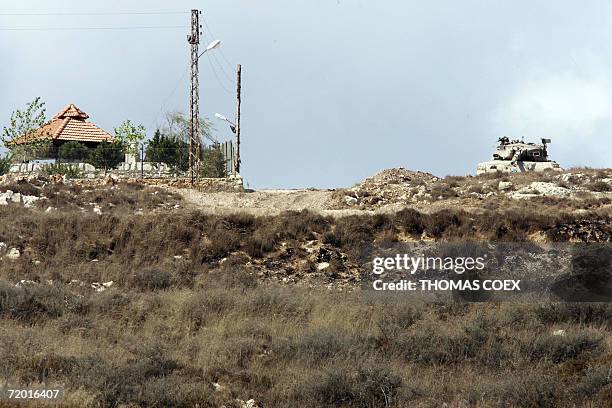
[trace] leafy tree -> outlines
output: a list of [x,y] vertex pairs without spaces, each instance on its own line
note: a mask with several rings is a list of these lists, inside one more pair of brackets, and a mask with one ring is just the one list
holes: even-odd
[[125,120],[120,127],[114,129],[116,141],[122,148],[125,153],[134,155],[137,154],[139,145],[146,136],[146,129],[141,125],[135,125],[129,120]]
[[160,130],[157,129],[152,139],[147,144],[145,153],[147,162],[148,161],[167,164],[177,171],[184,171],[188,170],[188,163],[189,145],[185,141],[181,140],[174,136],[169,136],[162,134]]
[[48,150],[49,141],[44,139],[44,135],[40,135],[26,144],[16,145],[15,140],[23,136],[29,137],[36,130],[45,124],[45,115],[44,102],[42,102],[40,97],[36,97],[33,101],[26,105],[25,110],[15,110],[11,116],[9,127],[4,126],[1,136],[2,142],[4,146],[11,150],[13,157],[17,157],[24,161],[29,161]]
[[216,143],[210,147],[203,150],[201,168],[201,173],[202,177],[215,178],[223,178],[227,177],[226,160],[220,144]]
[[11,155],[7,153],[4,157],[0,158],[0,175],[3,175],[9,172],[11,164]]
[[78,142],[74,141],[70,141],[65,143],[59,148],[58,152],[58,156],[61,160],[72,161],[85,161],[89,158],[90,152],[89,148],[82,144]]
[[[163,134],[173,137],[184,142],[189,143],[190,139],[190,119],[186,114],[179,112],[170,112],[166,114],[166,120],[167,124],[161,130]],[[218,143],[218,142],[213,135],[214,128],[208,119],[200,119],[200,140],[207,140],[213,143]]]
[[105,172],[110,168],[113,168],[123,161],[124,155],[121,145],[117,143],[102,142],[92,151],[88,162],[97,168],[104,168]]

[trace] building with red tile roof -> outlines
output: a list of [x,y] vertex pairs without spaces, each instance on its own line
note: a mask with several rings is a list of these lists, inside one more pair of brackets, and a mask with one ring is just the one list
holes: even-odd
[[114,140],[112,136],[102,129],[87,120],[90,117],[84,112],[73,104],[70,104],[54,116],[51,121],[47,123],[40,128],[18,138],[10,143],[12,145],[21,145],[46,140],[52,141],[53,145],[58,146],[69,141],[74,141],[82,143],[90,147],[94,147],[98,144],[104,142],[111,142]]

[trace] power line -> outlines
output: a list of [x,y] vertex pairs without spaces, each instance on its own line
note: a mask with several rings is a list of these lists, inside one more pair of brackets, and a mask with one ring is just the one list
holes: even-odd
[[158,11],[156,12],[88,12],[84,13],[78,12],[60,12],[30,13],[23,12],[15,13],[0,13],[0,16],[95,16],[118,15],[178,15],[189,14],[188,12]]
[[209,63],[213,73],[218,83],[223,90],[227,93],[231,95],[233,93],[229,90],[228,90],[221,80],[215,69],[209,54],[207,53]]
[[157,126],[157,121],[159,118],[160,114],[162,114],[164,109],[166,108],[166,105],[173,95],[174,95],[178,88],[185,78],[190,68],[186,68],[177,82],[175,86],[168,96],[163,100],[162,104],[153,121],[150,127],[151,129],[154,122]]
[[105,27],[29,27],[7,28],[0,28],[0,31],[62,31],[85,30],[130,30],[153,29],[184,29],[188,27],[181,25],[177,25],[175,26],[127,26]]
[[[221,48],[219,51],[223,59],[229,68],[229,69],[233,69],[233,65],[229,62],[225,55],[225,54]],[[214,38],[215,37],[206,20],[206,19],[203,18],[202,20],[204,24],[204,26],[210,35],[210,36]]]
[[[212,53],[212,58],[216,63],[223,74],[226,80],[227,78],[228,83],[232,84],[235,82],[234,81],[229,75],[223,66],[220,62],[216,55],[218,50],[219,53],[223,50],[219,49]],[[209,33],[211,36],[210,40],[209,40],[207,34],[206,36],[206,32],[203,33],[205,40],[209,41],[211,41],[215,38],[209,30]],[[209,59],[211,58],[209,55]]]

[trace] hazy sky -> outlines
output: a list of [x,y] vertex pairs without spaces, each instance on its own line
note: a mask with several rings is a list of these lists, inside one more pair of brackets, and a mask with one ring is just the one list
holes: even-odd
[[[3,0],[0,5],[0,126],[8,123],[11,112],[40,95],[46,103],[49,117],[71,102],[91,115],[91,120],[110,132],[126,118],[144,125],[150,133],[163,121],[163,111],[188,111],[188,14],[173,15],[85,16],[16,16],[9,13],[186,11],[198,7],[214,36],[223,42],[221,51],[201,59],[201,114],[211,118],[216,111],[234,116],[234,64],[243,64],[243,175],[251,187],[332,187],[349,185],[384,168],[399,166],[441,175],[474,173],[477,162],[489,159],[498,137],[505,135],[537,141],[542,137],[552,138],[550,153],[563,166],[612,167],[612,4],[605,1],[518,1],[302,0],[135,1]],[[12,28],[161,26],[185,26],[185,28],[138,30],[28,31],[1,30]],[[228,127],[216,121],[219,140],[230,138]]]

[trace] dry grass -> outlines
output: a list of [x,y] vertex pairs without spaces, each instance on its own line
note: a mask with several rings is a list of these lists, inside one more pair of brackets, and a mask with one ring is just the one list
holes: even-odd
[[[610,237],[610,220],[595,211],[580,216],[523,211],[487,211],[476,215],[453,209],[428,215],[408,209],[393,215],[357,216],[334,219],[303,212],[258,218],[246,215],[213,216],[186,210],[160,212],[151,190],[126,186],[106,193],[98,191],[66,196],[68,201],[53,212],[11,205],[0,208],[0,240],[23,253],[17,261],[0,261],[0,381],[21,385],[46,383],[66,385],[65,407],[164,407],[239,407],[237,400],[256,399],[262,407],[437,407],[445,403],[451,406],[603,406],[612,399],[611,355],[612,306],[605,304],[422,304],[403,297],[378,297],[358,291],[329,291],[322,286],[283,286],[252,275],[248,264],[261,261],[271,270],[306,257],[301,245],[310,240],[320,240],[352,257],[373,241],[392,241],[403,235],[415,238],[427,236],[442,240],[470,237],[515,241],[539,230],[551,240],[570,240],[572,223],[603,221],[601,228]],[[71,210],[99,194],[98,205],[116,204],[102,215]],[[87,282],[115,280],[113,288],[97,294],[88,285],[67,284],[72,278]],[[15,288],[19,279],[30,279],[41,283]],[[566,329],[566,336],[553,336],[555,329]],[[134,215],[137,208],[146,208],[144,215]]]
[[[234,406],[236,399],[256,398],[263,406],[278,407],[295,406],[324,407],[438,406],[443,403],[487,406],[566,406],[592,404],[599,407],[609,398],[612,382],[609,377],[612,312],[610,305],[563,305],[553,304],[531,305],[442,305],[413,303],[405,298],[369,298],[358,293],[340,293],[264,284],[243,285],[240,269],[213,271],[196,290],[169,289],[140,292],[122,289],[76,296],[67,288],[38,286],[22,289],[0,285],[0,304],[3,380],[24,385],[45,382],[65,384],[73,404],[112,406],[129,403],[135,406]],[[567,336],[552,336],[553,329],[565,328]],[[213,382],[222,385],[221,391],[214,391]]]

